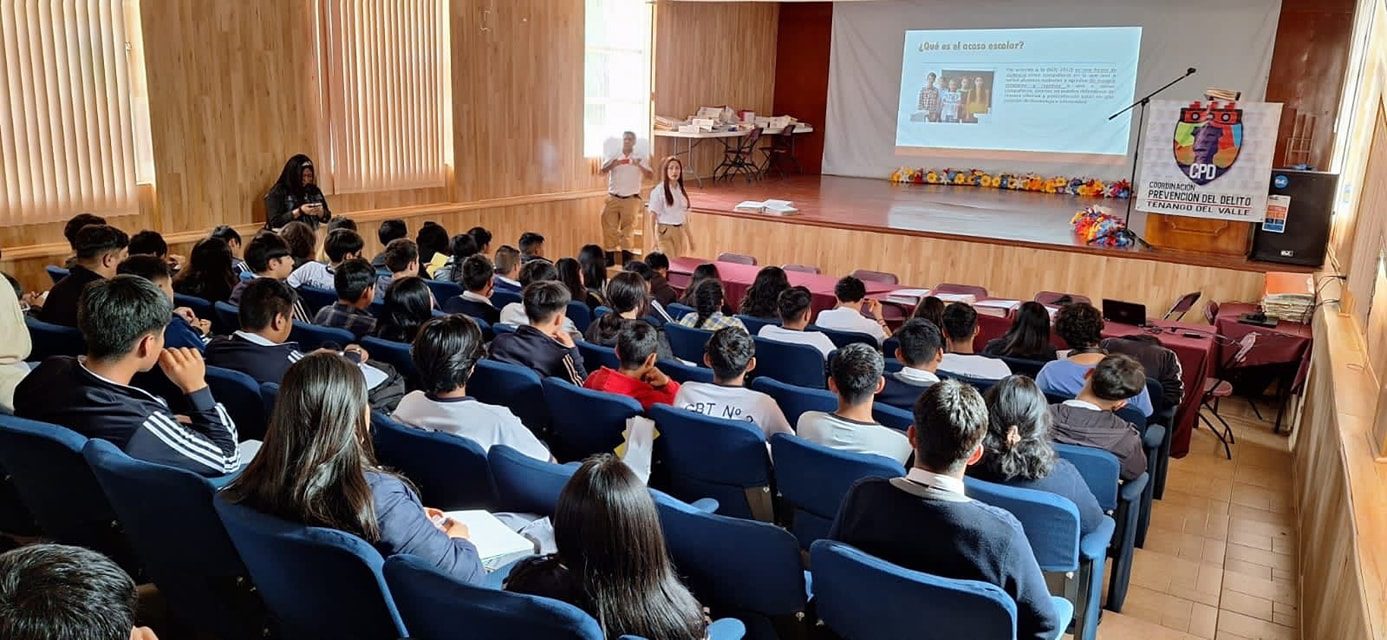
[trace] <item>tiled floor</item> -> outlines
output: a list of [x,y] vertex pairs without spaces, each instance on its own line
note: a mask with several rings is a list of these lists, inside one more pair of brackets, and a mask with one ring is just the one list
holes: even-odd
[[[1099,629],[1099,640],[1156,640],[1201,638],[1218,640],[1297,639],[1297,539],[1291,501],[1291,461],[1287,435],[1272,435],[1270,422],[1258,420],[1244,400],[1226,401],[1220,411],[1232,423],[1236,439],[1231,462],[1224,457],[1221,445],[1204,428],[1194,431],[1190,455],[1172,462],[1164,499],[1155,502],[1145,549],[1137,549],[1131,586],[1122,614],[1104,613]],[[1272,416],[1264,406],[1262,415]]]

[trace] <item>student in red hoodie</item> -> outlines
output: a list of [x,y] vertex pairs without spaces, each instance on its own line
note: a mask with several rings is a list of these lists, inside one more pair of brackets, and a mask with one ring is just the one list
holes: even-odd
[[616,353],[620,361],[619,370],[604,367],[587,378],[584,386],[589,389],[633,397],[647,410],[654,404],[672,404],[679,389],[679,384],[673,381],[656,367],[658,356],[659,334],[657,330],[645,322],[629,321],[617,335]]

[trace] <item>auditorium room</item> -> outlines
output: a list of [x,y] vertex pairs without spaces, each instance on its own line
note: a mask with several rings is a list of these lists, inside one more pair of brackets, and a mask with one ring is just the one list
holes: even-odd
[[0,470],[0,640],[1387,640],[1387,3],[1363,0],[0,0],[0,274]]

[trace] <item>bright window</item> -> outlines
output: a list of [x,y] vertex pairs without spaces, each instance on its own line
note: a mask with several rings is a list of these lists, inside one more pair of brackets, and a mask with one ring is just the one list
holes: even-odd
[[586,157],[602,156],[604,142],[611,138],[619,138],[623,131],[635,131],[639,137],[646,137],[650,131],[651,27],[652,19],[651,4],[646,0],[586,0],[585,21],[584,150]]
[[319,160],[324,190],[339,193],[403,189],[442,186],[446,182],[449,140],[451,135],[448,18],[448,0],[318,0],[319,31],[318,52],[322,75],[322,97],[325,158]]
[[0,226],[57,221],[82,210],[104,215],[134,214],[138,210],[136,190],[136,151],[131,98],[132,82],[142,86],[143,70],[135,68],[127,51],[134,48],[132,25],[138,26],[138,4],[121,0],[0,0]]

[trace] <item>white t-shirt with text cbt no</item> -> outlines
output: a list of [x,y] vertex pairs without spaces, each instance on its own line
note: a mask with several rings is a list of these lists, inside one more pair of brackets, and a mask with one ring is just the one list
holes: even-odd
[[717,418],[749,421],[760,427],[767,438],[777,433],[793,433],[784,414],[773,398],[766,394],[743,387],[726,386],[710,383],[688,382],[682,384],[674,402],[674,406]]

